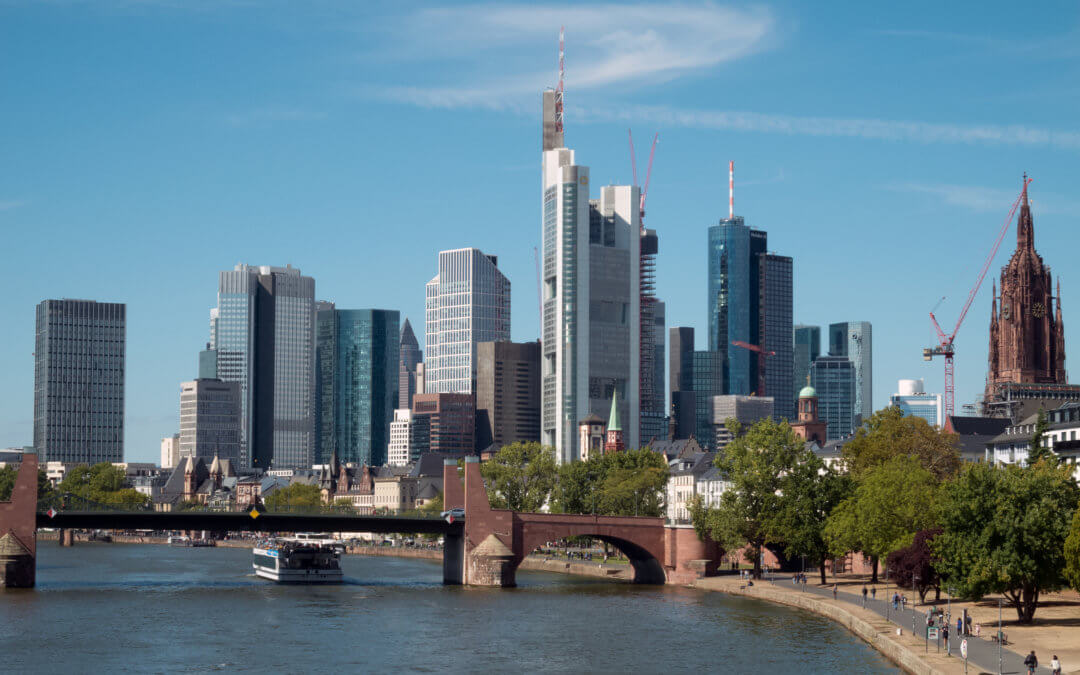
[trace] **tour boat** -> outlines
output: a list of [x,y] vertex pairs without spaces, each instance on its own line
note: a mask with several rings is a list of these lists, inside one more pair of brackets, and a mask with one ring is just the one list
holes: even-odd
[[253,568],[256,576],[280,583],[342,583],[343,575],[339,562],[343,546],[337,541],[299,536],[300,537],[275,539],[260,545],[253,549]]

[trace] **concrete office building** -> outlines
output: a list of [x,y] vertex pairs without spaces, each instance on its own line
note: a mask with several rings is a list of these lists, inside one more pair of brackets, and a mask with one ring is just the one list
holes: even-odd
[[475,406],[473,394],[424,393],[414,395],[412,412],[413,426],[413,443],[417,454],[436,452],[457,455],[475,454]]
[[845,356],[822,356],[815,360],[810,369],[811,385],[816,392],[818,400],[818,417],[827,424],[827,434],[829,441],[851,435],[857,427],[854,404],[856,390],[855,367],[853,362]]
[[793,379],[795,387],[799,389],[808,384],[808,379],[811,363],[821,355],[821,331],[820,326],[796,325],[793,330],[794,334],[793,355]]
[[641,230],[638,187],[631,186],[604,186],[598,200],[589,201],[589,168],[576,163],[573,150],[564,147],[554,119],[554,92],[546,92],[544,99],[541,223],[543,330],[542,441],[554,447],[560,464],[580,458],[578,423],[590,414],[607,415],[613,393],[618,394],[626,447],[639,447],[641,405],[639,401],[640,341],[640,262]]
[[326,463],[335,451],[340,461],[379,466],[386,462],[390,438],[390,427],[399,397],[400,355],[399,311],[393,310],[370,309],[348,310],[325,307],[318,315],[320,390],[319,402],[320,438],[319,448],[321,463]]
[[180,434],[178,433],[168,437],[161,438],[161,459],[160,464],[162,469],[167,469],[176,467],[179,462],[179,452]]
[[387,464],[391,466],[405,466],[418,459],[419,455],[413,443],[413,424],[412,411],[408,409],[396,409],[394,413],[394,418],[390,426],[390,435]]
[[759,373],[757,395],[772,397],[774,402],[772,414],[775,420],[795,421],[794,349],[793,338],[793,292],[792,257],[764,254],[758,257],[760,301],[759,332],[763,349],[774,354],[764,359],[764,373]]
[[37,305],[34,360],[34,445],[42,465],[54,461],[90,464],[123,461],[124,435],[124,385],[126,345],[126,305],[119,303],[101,303],[90,300],[43,300]]
[[420,349],[417,339],[408,319],[406,318],[402,326],[399,344],[399,390],[397,407],[402,410],[411,408],[412,398],[417,392],[417,366],[423,361],[423,353]]
[[496,449],[515,442],[540,441],[540,401],[541,378],[540,370],[541,350],[539,342],[516,343],[508,342],[482,342],[477,345],[476,377],[476,450],[484,450],[493,445]]
[[216,379],[198,379],[181,383],[180,409],[179,458],[202,458],[208,463],[216,457],[230,460],[234,466],[240,461],[240,391],[238,382],[226,382]]
[[279,267],[238,264],[233,270],[220,272],[217,311],[211,314],[211,349],[217,352],[217,375],[222,380],[239,384],[241,425],[240,466],[266,470],[272,466],[279,469],[309,467],[312,463],[315,447],[315,281],[291,266]]
[[904,414],[923,418],[930,424],[939,428],[944,424],[943,401],[943,394],[925,393],[923,379],[903,379],[898,381],[898,392],[890,397],[890,405],[900,408]]
[[719,449],[724,447],[735,438],[726,425],[728,420],[733,419],[737,421],[746,428],[763,419],[775,416],[774,405],[774,398],[769,396],[755,396],[721,395],[711,397],[710,419],[715,433],[711,440],[714,448]]
[[475,376],[476,345],[483,341],[510,341],[510,281],[497,267],[497,258],[474,248],[440,251],[438,262],[439,273],[426,285],[425,360],[425,393],[472,393]]
[[854,412],[858,416],[857,423],[870,418],[874,411],[872,396],[872,327],[870,322],[862,321],[829,324],[829,355],[847,357],[853,362],[855,371],[855,385]]

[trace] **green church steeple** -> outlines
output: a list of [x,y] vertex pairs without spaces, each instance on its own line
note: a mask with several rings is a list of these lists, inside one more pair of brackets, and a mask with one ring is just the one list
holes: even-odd
[[609,431],[621,431],[621,427],[619,421],[619,417],[617,405],[617,392],[613,392],[612,404],[607,429]]

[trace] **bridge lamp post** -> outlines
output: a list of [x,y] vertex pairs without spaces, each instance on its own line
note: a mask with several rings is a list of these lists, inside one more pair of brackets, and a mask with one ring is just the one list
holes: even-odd
[[916,616],[915,608],[916,604],[915,600],[916,596],[916,583],[919,578],[917,575],[913,575],[913,581],[912,588],[913,592],[912,603],[912,632],[914,636],[916,628],[915,623],[916,623],[915,614]]

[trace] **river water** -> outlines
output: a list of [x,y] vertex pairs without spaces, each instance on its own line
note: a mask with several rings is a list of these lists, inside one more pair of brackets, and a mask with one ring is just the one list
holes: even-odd
[[83,544],[61,549],[55,542],[40,542],[36,590],[0,592],[0,672],[194,672],[219,671],[296,672],[511,672],[562,671],[627,673],[670,672],[780,673],[895,672],[897,668],[839,626],[811,614],[747,599],[672,587],[642,587],[557,574],[518,571],[516,589],[471,589],[441,585],[441,563],[423,560],[351,556],[342,560],[347,582],[339,586],[279,586],[251,576],[250,550],[225,548],[173,548],[147,545]]

